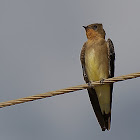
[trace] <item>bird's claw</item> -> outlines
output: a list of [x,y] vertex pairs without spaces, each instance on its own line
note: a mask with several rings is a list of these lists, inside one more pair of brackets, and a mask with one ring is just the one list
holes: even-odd
[[91,89],[93,87],[92,84],[91,80],[89,83],[88,81],[88,85]]
[[106,80],[102,78],[100,81],[100,84],[104,84],[104,80]]

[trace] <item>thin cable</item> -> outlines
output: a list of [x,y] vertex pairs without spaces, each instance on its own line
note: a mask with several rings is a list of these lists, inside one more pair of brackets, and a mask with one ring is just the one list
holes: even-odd
[[[67,88],[54,91],[44,93],[35,95],[22,98],[17,99],[4,102],[1,102],[0,104],[0,108],[1,108],[14,105],[17,104],[23,103],[36,100],[41,99],[48,97],[52,97],[53,96],[62,94],[76,91],[85,89],[89,87],[87,84],[82,84],[84,85],[80,85],[72,87]],[[100,81],[96,81],[91,83],[92,86],[98,86],[104,84],[108,84],[117,82],[126,80],[135,78],[140,77],[140,72],[136,72],[138,73],[127,74],[129,75],[124,75],[117,77],[109,78],[104,80],[102,84]]]

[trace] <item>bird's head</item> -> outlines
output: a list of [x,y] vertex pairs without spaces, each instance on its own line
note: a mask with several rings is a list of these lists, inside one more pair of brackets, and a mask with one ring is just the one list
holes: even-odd
[[86,32],[87,38],[91,40],[96,39],[98,39],[100,37],[105,39],[105,30],[103,29],[103,25],[98,23],[94,23],[96,24],[91,24],[87,26],[82,26],[85,28]]

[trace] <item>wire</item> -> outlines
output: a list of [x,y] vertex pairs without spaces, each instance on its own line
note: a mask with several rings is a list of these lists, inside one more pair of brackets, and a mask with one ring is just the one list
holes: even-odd
[[[48,97],[52,97],[53,96],[62,94],[76,91],[85,89],[89,87],[88,84],[82,84],[84,85],[73,86],[75,87],[70,87],[63,89],[58,90],[44,93],[35,95],[22,98],[17,99],[4,102],[1,102],[0,104],[0,108],[1,108],[14,105],[17,104],[23,103],[36,100],[41,99]],[[135,78],[140,77],[140,72],[136,72],[138,73],[127,74],[129,75],[124,75],[117,77],[115,77],[106,79],[105,78],[103,82],[99,81],[92,82],[91,84],[94,88],[94,86],[98,86],[104,84],[108,84],[117,82],[126,80]]]

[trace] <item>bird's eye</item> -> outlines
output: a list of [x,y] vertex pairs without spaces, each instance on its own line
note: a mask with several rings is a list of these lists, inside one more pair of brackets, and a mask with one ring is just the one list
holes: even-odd
[[97,25],[94,25],[93,28],[95,30],[97,30]]

